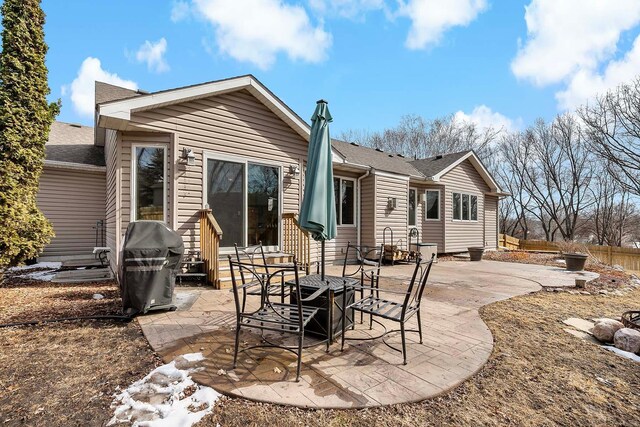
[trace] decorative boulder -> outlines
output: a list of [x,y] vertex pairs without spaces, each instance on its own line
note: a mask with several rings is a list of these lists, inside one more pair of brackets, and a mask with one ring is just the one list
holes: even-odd
[[608,319],[599,319],[595,324],[592,331],[593,336],[600,341],[605,343],[613,342],[615,333],[624,326],[621,322],[613,319]]
[[633,353],[640,353],[640,331],[630,328],[621,328],[615,333],[614,340],[614,344],[616,348]]

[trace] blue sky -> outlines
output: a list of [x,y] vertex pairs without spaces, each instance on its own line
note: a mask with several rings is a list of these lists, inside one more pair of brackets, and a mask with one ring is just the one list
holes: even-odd
[[462,120],[512,129],[522,128],[539,117],[549,119],[559,112],[569,111],[599,93],[633,78],[640,69],[640,0],[500,0],[312,0],[297,2],[289,0],[142,0],[130,1],[43,0],[42,7],[47,15],[46,38],[50,50],[47,59],[52,99],[61,98],[64,106],[58,120],[91,124],[92,86],[95,79],[153,91],[252,73],[307,121],[320,97],[328,100],[334,118],[333,135],[348,129],[380,130],[395,125],[403,114],[419,114],[429,119],[453,113]]

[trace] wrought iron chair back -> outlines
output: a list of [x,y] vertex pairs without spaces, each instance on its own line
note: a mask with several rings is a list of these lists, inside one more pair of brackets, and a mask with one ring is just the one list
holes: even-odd
[[[304,306],[300,286],[298,265],[295,259],[292,264],[284,265],[272,265],[268,272],[258,270],[262,265],[232,260],[232,255],[228,255],[236,312],[236,328],[233,367],[236,368],[238,352],[258,347],[274,347],[283,349],[296,354],[298,359],[297,363],[296,380],[300,379],[301,359],[304,336],[304,328],[317,314],[320,308]],[[297,335],[297,346],[288,346],[272,343],[263,334],[261,343],[239,350],[239,344],[240,332],[242,328],[247,328]],[[275,285],[276,280],[283,287],[288,286],[296,300],[292,303],[274,302],[269,299],[269,288]],[[256,282],[259,286],[261,291],[261,305],[256,309],[247,309],[244,303],[244,287],[255,286]],[[243,289],[242,302],[240,293]]]
[[419,310],[422,297],[428,279],[435,255],[432,255],[431,259],[425,260],[419,258],[417,262],[410,282],[407,291],[403,305],[402,314],[402,318],[404,318],[407,311],[407,309],[412,310]]
[[[348,242],[343,263],[342,277],[356,277],[360,276],[360,281],[362,285],[367,281],[371,282],[372,287],[378,285],[375,283],[380,275],[380,269],[382,264],[383,252],[383,246],[371,248],[354,245]],[[347,267],[350,263],[355,255],[356,261],[356,267],[355,271],[347,272]]]

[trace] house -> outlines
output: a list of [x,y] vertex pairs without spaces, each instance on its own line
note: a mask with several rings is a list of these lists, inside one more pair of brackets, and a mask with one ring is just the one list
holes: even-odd
[[[54,162],[60,162],[51,149],[59,144],[58,139],[71,138],[74,125],[56,123],[52,130],[40,193],[41,207],[52,220],[58,236],[43,255],[87,253],[88,221],[71,230],[67,226],[87,202],[85,192],[94,194],[97,184],[82,190],[89,170],[103,177],[104,216],[100,219],[97,202],[91,220],[105,219],[105,245],[111,248],[111,264],[116,265],[123,234],[130,221],[145,220],[163,221],[183,236],[187,250],[202,250],[211,282],[219,279],[218,259],[236,243],[241,246],[263,243],[269,250],[292,253],[309,266],[317,261],[318,247],[297,226],[295,216],[302,200],[309,125],[255,78],[249,75],[152,93],[134,91],[96,82],[96,125],[92,136],[83,126],[83,144],[67,144],[86,151],[92,144],[97,152],[104,152],[104,163],[93,164],[87,159],[75,159],[66,163],[86,164],[85,169],[57,169],[70,177],[58,179],[71,182],[74,171],[88,172],[75,181],[73,191],[65,190],[64,203],[58,207],[58,217],[50,217],[52,210],[45,203],[57,189],[53,189]],[[407,247],[410,230],[416,227],[420,241],[436,243],[440,253],[461,252],[470,246],[497,247],[497,200],[504,194],[475,154],[470,151],[417,160],[339,141],[332,141],[338,227],[338,238],[326,244],[327,260],[339,260],[348,241],[374,247],[384,243]],[[66,234],[83,236],[82,242],[67,238]]]

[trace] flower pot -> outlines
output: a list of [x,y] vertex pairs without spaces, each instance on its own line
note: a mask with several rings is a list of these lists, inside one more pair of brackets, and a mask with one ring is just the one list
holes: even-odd
[[470,261],[481,261],[484,252],[484,248],[482,247],[469,247],[468,250],[470,257]]
[[583,271],[588,257],[586,254],[576,253],[565,253],[564,256],[567,271]]

